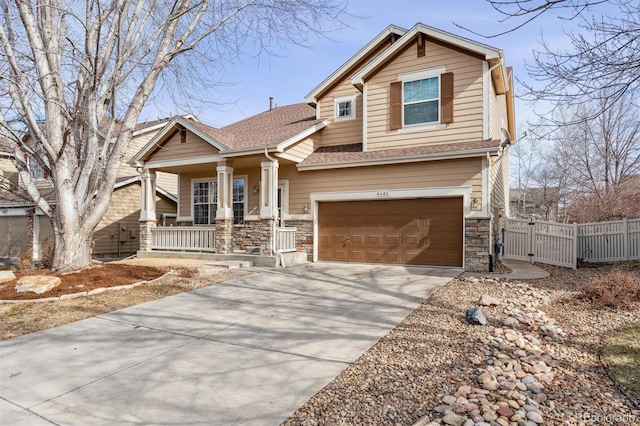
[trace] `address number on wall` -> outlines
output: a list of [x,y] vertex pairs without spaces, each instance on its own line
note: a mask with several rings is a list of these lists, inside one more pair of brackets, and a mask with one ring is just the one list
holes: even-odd
[[386,198],[390,197],[389,192],[387,191],[380,191],[376,192],[376,197],[382,198]]

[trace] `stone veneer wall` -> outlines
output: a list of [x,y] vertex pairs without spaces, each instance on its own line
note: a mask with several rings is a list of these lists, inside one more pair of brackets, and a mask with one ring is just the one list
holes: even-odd
[[140,251],[151,251],[152,239],[152,228],[154,228],[158,225],[156,220],[146,220],[140,222]]
[[216,252],[222,254],[227,254],[233,252],[233,219],[216,219],[215,224],[215,242]]
[[271,244],[273,220],[271,219],[265,219],[261,220],[253,221],[246,220],[242,226],[233,226],[233,250],[245,250],[249,247],[259,247],[261,255],[273,255],[271,248]]
[[307,254],[307,261],[313,261],[313,220],[285,220],[285,227],[293,227],[297,228],[296,235],[296,247],[298,251],[305,251]]
[[475,272],[487,272],[489,268],[489,252],[491,244],[490,239],[490,219],[477,219],[467,218],[465,221],[465,267],[466,271]]

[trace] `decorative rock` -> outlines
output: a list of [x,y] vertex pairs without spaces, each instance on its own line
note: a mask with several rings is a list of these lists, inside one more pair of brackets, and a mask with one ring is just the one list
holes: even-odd
[[526,385],[534,382],[535,380],[534,376],[530,374],[528,374],[521,379],[522,383],[523,383]]
[[455,396],[447,395],[442,398],[442,402],[447,405],[452,405],[456,403],[456,399],[457,399]]
[[479,305],[484,306],[496,306],[502,303],[501,299],[490,296],[486,294],[482,294],[478,302]]
[[497,420],[498,419],[498,415],[494,412],[490,411],[483,413],[483,419],[487,422],[492,422]]
[[8,271],[0,271],[0,283],[2,283],[14,280],[16,277],[12,270],[11,272],[10,270]]
[[442,422],[445,424],[455,426],[461,426],[465,423],[466,419],[467,418],[454,414],[448,414],[442,418]]
[[532,393],[537,394],[541,393],[542,389],[542,387],[539,383],[535,383],[535,382],[527,385],[527,389],[531,391]]
[[514,415],[514,411],[510,408],[506,407],[502,407],[496,411],[496,413],[503,417],[509,418],[508,419]]
[[534,411],[529,411],[527,414],[527,418],[537,424],[543,424],[544,422],[543,418],[542,417],[538,412]]
[[467,310],[465,315],[467,322],[473,325],[486,325],[487,321],[486,317],[481,310],[476,308],[472,308]]
[[540,404],[546,401],[547,399],[547,395],[543,393],[537,393],[532,396],[532,399],[536,402]]
[[18,280],[15,287],[16,292],[20,293],[31,292],[38,294],[41,294],[47,292],[61,284],[61,280],[59,277],[39,275],[41,276],[26,276]]

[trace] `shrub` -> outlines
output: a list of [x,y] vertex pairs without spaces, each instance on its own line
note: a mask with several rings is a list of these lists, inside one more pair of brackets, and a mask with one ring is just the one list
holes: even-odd
[[195,277],[198,273],[198,269],[194,268],[189,268],[184,267],[180,268],[177,268],[177,273],[178,277],[183,278],[187,278],[187,279]]
[[640,301],[640,281],[636,275],[630,272],[614,272],[603,276],[595,278],[583,286],[583,290],[584,296],[598,306],[604,307],[623,308],[629,308],[635,302]]

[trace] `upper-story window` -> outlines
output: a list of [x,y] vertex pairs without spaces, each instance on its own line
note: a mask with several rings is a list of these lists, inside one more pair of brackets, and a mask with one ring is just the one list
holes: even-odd
[[31,178],[34,181],[45,181],[48,177],[44,170],[33,157],[29,157],[28,167]]
[[440,99],[439,76],[437,76],[418,80],[403,82],[403,123],[405,126],[410,125],[439,122]]
[[399,75],[397,81],[391,83],[390,92],[390,126],[391,130],[406,128],[424,129],[434,126],[437,128],[441,125],[453,122],[453,73],[445,72],[445,66],[433,69]]
[[356,118],[356,95],[349,95],[347,96],[334,97],[335,121],[343,120],[352,120]]

